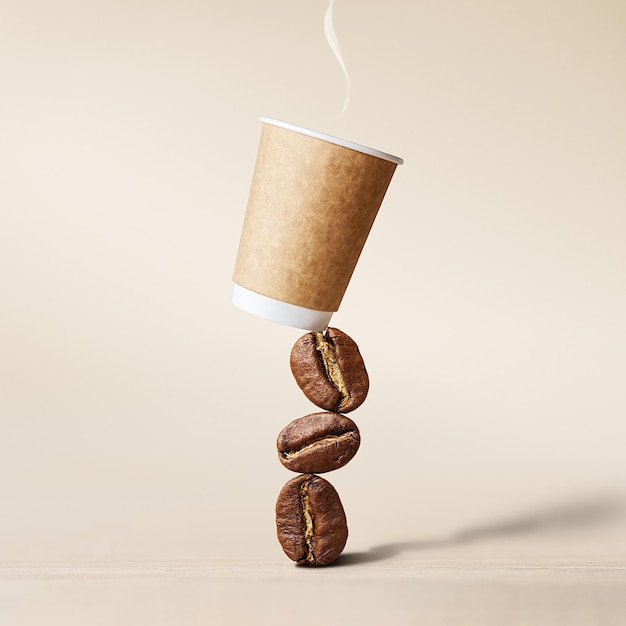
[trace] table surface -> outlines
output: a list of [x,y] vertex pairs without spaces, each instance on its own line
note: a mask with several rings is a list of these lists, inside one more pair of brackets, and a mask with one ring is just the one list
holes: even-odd
[[399,542],[346,552],[333,566],[322,568],[297,567],[278,554],[209,561],[17,563],[0,566],[0,623],[13,625],[132,624],[270,624],[292,620],[300,624],[389,624],[513,624],[624,625],[626,618],[626,530],[623,516],[613,510],[569,511],[565,516],[542,519],[529,518],[495,526],[480,528],[440,540]]

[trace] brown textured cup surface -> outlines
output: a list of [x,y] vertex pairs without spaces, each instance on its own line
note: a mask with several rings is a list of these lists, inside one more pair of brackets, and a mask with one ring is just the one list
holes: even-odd
[[318,311],[331,312],[337,311],[392,177],[397,166],[394,162],[271,124],[264,123],[233,277],[234,282],[251,291],[284,302]]
[[279,495],[276,505],[276,519],[278,539],[286,555],[298,564],[325,565],[332,563],[341,553],[347,541],[348,531],[345,513],[338,494],[332,485],[321,477],[311,474],[304,474],[294,478],[284,485]]
[[301,337],[293,346],[290,359],[291,370],[297,383],[309,400],[326,411],[346,413],[355,409],[363,403],[369,390],[369,380],[363,359],[356,343],[346,334],[338,329],[329,327],[325,334],[312,332]]
[[347,464],[354,456],[358,450],[360,443],[360,433],[355,423],[349,418],[338,413],[327,412],[311,414],[295,420],[286,426],[280,433],[277,440],[277,445],[279,460],[286,468],[296,472],[305,473],[322,473],[335,470]]

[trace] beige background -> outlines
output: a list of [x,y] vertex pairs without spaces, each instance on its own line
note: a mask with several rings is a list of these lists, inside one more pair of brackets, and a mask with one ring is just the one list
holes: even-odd
[[[0,417],[0,560],[7,567],[186,562],[263,562],[288,567],[274,537],[273,501],[289,475],[275,459],[274,438],[287,422],[314,410],[292,381],[287,356],[300,331],[272,324],[237,310],[230,305],[231,274],[260,132],[259,115],[275,117],[400,155],[406,163],[399,167],[334,324],[355,337],[365,357],[372,383],[368,402],[353,415],[363,434],[362,450],[350,465],[329,477],[343,498],[352,531],[347,554],[400,542],[434,542],[466,530],[619,495],[626,482],[624,462],[626,349],[624,269],[626,262],[626,5],[621,0],[432,2],[336,0],[335,25],[353,84],[352,100],[343,118],[344,79],[322,33],[326,0],[252,2],[28,0],[3,4],[0,25]],[[10,589],[3,598],[25,607],[27,594]],[[608,548],[621,567],[626,559]]]

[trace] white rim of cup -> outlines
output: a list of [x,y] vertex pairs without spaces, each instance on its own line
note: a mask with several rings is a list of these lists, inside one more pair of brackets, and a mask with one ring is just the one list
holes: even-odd
[[263,123],[272,125],[313,137],[321,140],[341,146],[395,163],[400,166],[404,162],[402,158],[346,140],[281,121],[266,117],[261,117],[260,120]]

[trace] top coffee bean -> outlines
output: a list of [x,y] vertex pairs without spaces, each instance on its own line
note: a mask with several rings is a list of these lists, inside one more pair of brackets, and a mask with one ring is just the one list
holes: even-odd
[[325,334],[318,332],[311,332],[300,338],[293,347],[290,360],[291,369],[297,383],[309,400],[326,411],[346,413],[359,407],[366,398],[369,388],[369,379],[363,360],[356,343],[346,333],[334,328],[328,328]]

